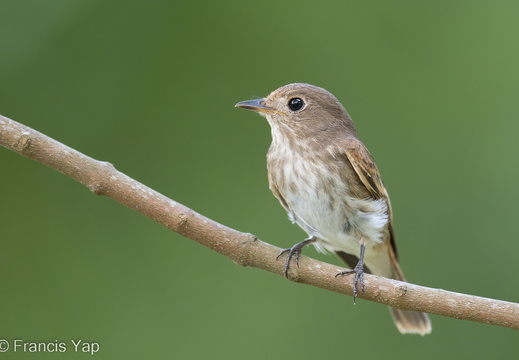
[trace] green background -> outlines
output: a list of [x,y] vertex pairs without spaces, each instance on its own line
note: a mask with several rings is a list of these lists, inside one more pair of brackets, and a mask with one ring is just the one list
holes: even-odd
[[[518,302],[517,270],[519,207],[519,120],[519,2],[507,1],[214,1],[120,1],[26,0],[0,2],[0,113],[40,131],[96,159],[109,161],[124,173],[215,220],[283,248],[304,239],[303,231],[291,223],[267,187],[265,155],[271,139],[268,125],[262,117],[233,107],[236,102],[264,95],[289,82],[307,82],[324,87],[336,95],[354,118],[361,137],[376,159],[392,199],[402,265],[410,281],[421,285]],[[76,182],[42,165],[2,148],[0,154],[0,339],[69,343],[65,354],[0,353],[0,359],[83,358],[71,350],[70,339],[100,342],[96,359],[318,359],[323,358],[384,359],[516,359],[518,332],[513,330],[432,315],[433,334],[425,337],[399,335],[384,306],[361,300],[354,306],[350,297],[294,283],[264,271],[237,266],[224,257],[174,233],[107,198],[95,196]],[[305,249],[307,255],[339,264],[338,259]]]

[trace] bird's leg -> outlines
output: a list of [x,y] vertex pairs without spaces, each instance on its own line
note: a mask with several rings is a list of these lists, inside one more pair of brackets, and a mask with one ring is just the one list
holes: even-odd
[[336,277],[340,276],[349,275],[354,273],[353,291],[354,303],[356,303],[356,298],[358,294],[358,285],[360,285],[362,292],[364,292],[364,281],[363,277],[364,269],[364,260],[365,244],[360,244],[360,253],[359,260],[357,264],[354,269],[341,272],[335,275]]
[[286,253],[288,252],[287,261],[286,259],[285,266],[285,277],[289,278],[288,277],[288,272],[289,266],[291,259],[295,256],[296,265],[299,266],[299,256],[302,250],[302,248],[309,244],[316,242],[318,240],[314,237],[305,240],[294,245],[293,247],[285,249],[280,252],[276,258],[276,260],[281,256]]

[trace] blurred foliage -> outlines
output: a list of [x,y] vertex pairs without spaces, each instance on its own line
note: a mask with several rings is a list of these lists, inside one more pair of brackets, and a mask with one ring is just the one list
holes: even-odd
[[[0,2],[0,113],[34,128],[92,157],[112,162],[121,171],[209,217],[284,248],[303,239],[304,233],[291,223],[267,188],[265,156],[270,140],[268,124],[258,115],[232,108],[236,102],[263,95],[289,82],[307,82],[327,88],[343,102],[356,122],[361,137],[376,158],[392,199],[402,265],[410,281],[418,284],[519,302],[515,273],[519,243],[515,231],[519,214],[518,165],[519,23],[519,3],[508,1],[377,1],[221,2],[153,1],[24,0]],[[513,330],[433,316],[433,334],[427,337],[403,336],[396,331],[384,306],[363,301],[354,306],[351,298],[290,282],[259,270],[240,268],[224,258],[107,199],[91,195],[87,189],[58,173],[0,148],[0,288],[0,338],[33,341],[97,341],[102,345],[96,359],[188,358],[249,359],[381,358],[386,359],[512,358],[517,349],[517,333]],[[304,254],[340,264],[333,256],[323,256],[308,248]],[[9,352],[12,359],[34,358],[34,354]],[[55,358],[56,353],[39,354],[38,358]]]

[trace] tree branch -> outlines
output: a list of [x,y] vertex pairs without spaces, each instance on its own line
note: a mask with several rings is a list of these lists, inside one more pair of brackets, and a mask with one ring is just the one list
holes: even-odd
[[[83,184],[95,194],[107,196],[144,215],[176,232],[226,256],[239,265],[255,267],[284,277],[284,261],[275,261],[280,249],[257,239],[254,235],[242,233],[211,220],[149,188],[118,171],[109,163],[93,159],[28,127],[0,115],[0,145],[22,155],[40,162],[62,173]],[[359,298],[384,304],[397,308],[419,311],[517,329],[519,329],[519,304],[425,287],[371,275],[365,273],[365,292],[360,294]],[[351,296],[353,282],[335,278],[335,274],[345,269],[302,256],[299,268],[292,266],[289,273],[290,280],[322,288]]]

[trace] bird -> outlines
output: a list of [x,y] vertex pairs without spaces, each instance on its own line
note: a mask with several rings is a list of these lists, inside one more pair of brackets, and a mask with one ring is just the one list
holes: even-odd
[[[402,281],[406,281],[399,264],[392,221],[391,203],[379,171],[371,154],[359,138],[354,123],[346,110],[335,96],[323,88],[305,83],[292,83],[276,89],[266,97],[238,102],[235,107],[253,110],[266,118],[271,128],[272,141],[267,154],[267,164],[269,188],[287,212],[289,219],[303,229],[310,237],[279,253],[278,258],[286,254],[285,273],[287,278],[292,258],[299,266],[299,255],[304,247],[312,243],[319,252],[336,253],[352,270],[340,272],[337,276],[353,275],[353,289],[354,303],[359,291],[364,291],[364,272]],[[428,315],[420,312],[390,308],[393,321],[400,332],[421,335],[430,334],[432,327]]]

